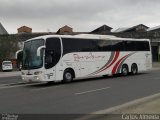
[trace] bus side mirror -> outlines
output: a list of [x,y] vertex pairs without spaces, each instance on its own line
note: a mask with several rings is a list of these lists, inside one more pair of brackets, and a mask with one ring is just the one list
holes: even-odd
[[19,49],[16,53],[16,54],[15,58],[18,59],[18,54],[23,51],[22,48],[20,51]]
[[37,50],[37,56],[40,56],[40,53],[41,49],[45,49],[47,47],[43,46],[40,46]]

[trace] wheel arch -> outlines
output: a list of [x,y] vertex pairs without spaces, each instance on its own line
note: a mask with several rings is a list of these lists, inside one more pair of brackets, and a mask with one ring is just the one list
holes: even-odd
[[133,62],[135,63],[130,64],[133,65],[133,64],[137,65],[137,63]]

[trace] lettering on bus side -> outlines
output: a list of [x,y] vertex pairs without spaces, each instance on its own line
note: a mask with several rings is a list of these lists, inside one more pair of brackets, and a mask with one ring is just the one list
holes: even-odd
[[106,56],[98,55],[94,55],[94,54],[90,52],[88,55],[83,55],[77,54],[73,54],[74,60],[75,61],[84,60],[93,59],[91,60],[96,59],[104,59],[105,57]]
[[52,76],[53,77],[54,74],[52,73],[48,73],[50,74],[46,74],[46,75],[48,78],[49,80]]

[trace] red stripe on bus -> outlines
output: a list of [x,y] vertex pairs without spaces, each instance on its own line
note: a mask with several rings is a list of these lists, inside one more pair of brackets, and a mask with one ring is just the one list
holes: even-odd
[[120,53],[119,51],[116,51],[116,54],[112,62],[101,70],[97,73],[97,74],[101,72],[102,72],[108,68],[113,65],[118,58]]
[[127,56],[122,57],[115,65],[112,70],[112,74],[115,74],[117,69],[122,61],[124,60],[122,59],[124,59],[129,55],[125,55]]

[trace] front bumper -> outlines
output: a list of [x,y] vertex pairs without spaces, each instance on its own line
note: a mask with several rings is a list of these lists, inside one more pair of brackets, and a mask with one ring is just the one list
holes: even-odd
[[39,82],[44,81],[43,77],[39,75],[23,75],[21,76],[23,81],[28,82]]

